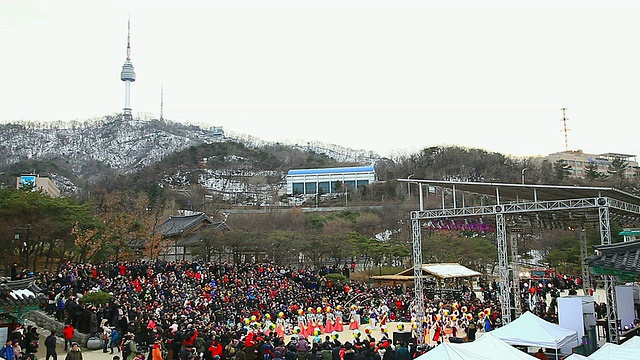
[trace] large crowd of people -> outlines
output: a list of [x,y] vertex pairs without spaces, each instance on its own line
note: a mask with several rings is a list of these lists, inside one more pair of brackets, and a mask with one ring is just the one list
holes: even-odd
[[[420,336],[424,338],[422,342],[433,346],[446,340],[463,336],[472,342],[477,331],[486,331],[501,324],[499,304],[496,283],[481,283],[484,292],[479,296],[468,287],[462,288],[453,299],[430,295],[425,301],[424,326],[415,323],[412,305],[412,289],[401,286],[377,286],[355,281],[334,282],[328,274],[342,270],[333,268],[309,269],[263,263],[236,264],[195,261],[166,262],[162,261],[126,261],[117,263],[89,264],[67,263],[57,272],[37,273],[39,284],[49,296],[48,312],[69,327],[102,339],[104,352],[122,352],[122,360],[132,360],[141,354],[153,360],[195,360],[199,359],[234,360],[362,360],[366,359],[405,360],[414,356],[421,350],[410,346]],[[388,329],[388,322],[402,322],[412,337],[393,342],[390,335],[397,329]],[[105,304],[92,304],[83,301],[82,296],[101,291],[111,295]],[[376,340],[373,334],[374,328],[380,334]]]

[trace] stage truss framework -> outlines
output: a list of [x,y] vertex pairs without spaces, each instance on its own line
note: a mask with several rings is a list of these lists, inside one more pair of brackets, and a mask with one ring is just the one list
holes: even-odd
[[[514,296],[519,286],[518,279],[517,238],[522,230],[514,223],[507,224],[507,218],[532,215],[536,217],[549,215],[549,221],[559,219],[576,229],[580,243],[583,263],[582,269],[584,293],[588,294],[590,285],[588,268],[584,261],[589,251],[586,246],[585,223],[593,223],[599,229],[601,245],[611,244],[611,223],[612,211],[617,219],[624,219],[630,223],[640,222],[640,197],[609,187],[586,187],[521,184],[486,183],[428,180],[409,178],[397,180],[418,188],[419,198],[419,210],[411,212],[415,294],[414,305],[416,321],[419,327],[419,333],[424,333],[425,318],[424,289],[422,266],[422,229],[425,224],[432,224],[436,221],[449,221],[453,222],[457,219],[481,221],[485,219],[494,219],[498,254],[498,268],[502,324],[507,324],[520,315],[520,302],[518,296]],[[607,328],[610,342],[619,343],[615,294],[616,277],[612,276],[603,276],[607,305]],[[435,209],[425,209],[425,202],[431,194],[437,194],[440,188],[441,208]],[[489,205],[465,206],[465,195],[484,196]],[[511,251],[512,277],[509,271],[508,247]],[[418,336],[418,343],[424,343],[424,337]],[[508,244],[507,238],[507,234],[512,235]]]

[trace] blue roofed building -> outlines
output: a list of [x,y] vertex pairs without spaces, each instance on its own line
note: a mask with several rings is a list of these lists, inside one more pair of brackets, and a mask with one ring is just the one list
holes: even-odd
[[374,165],[367,166],[342,167],[328,168],[306,169],[290,169],[286,176],[287,190],[287,194],[292,195],[327,194],[339,192],[344,192],[343,186],[347,186],[349,190],[354,190],[361,186],[365,186],[377,181]]

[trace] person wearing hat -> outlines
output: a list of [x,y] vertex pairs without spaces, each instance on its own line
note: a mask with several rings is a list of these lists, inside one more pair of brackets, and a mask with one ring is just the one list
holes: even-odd
[[65,358],[65,360],[83,360],[83,356],[78,343],[77,342],[73,342],[70,350],[67,354]]

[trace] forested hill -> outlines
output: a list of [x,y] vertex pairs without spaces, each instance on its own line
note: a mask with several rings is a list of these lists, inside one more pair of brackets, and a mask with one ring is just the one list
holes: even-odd
[[[130,176],[139,172],[149,173],[150,169],[162,169],[163,174],[172,173],[195,161],[199,165],[203,158],[209,158],[219,155],[215,152],[219,150],[226,156],[233,155],[255,157],[243,162],[250,162],[255,169],[261,169],[260,161],[265,161],[264,167],[273,169],[280,161],[280,171],[287,166],[325,165],[374,163],[380,156],[368,151],[346,148],[337,145],[309,142],[302,145],[269,143],[252,136],[243,134],[226,134],[221,139],[208,127],[168,121],[150,120],[137,120],[125,121],[119,116],[107,116],[101,118],[83,121],[41,123],[35,122],[15,122],[0,125],[0,178],[5,185],[12,183],[17,175],[24,173],[38,173],[44,176],[49,176],[65,191],[75,192],[80,187],[102,181],[105,177]],[[211,144],[222,143],[235,143],[245,150],[231,146],[212,149]],[[229,153],[238,150],[237,154]]]
[[241,134],[227,134],[222,138],[206,127],[168,121],[148,120],[123,121],[120,116],[107,116],[102,118],[78,122],[35,123],[31,122],[12,123],[0,125],[0,182],[11,185],[21,173],[35,173],[51,177],[64,194],[69,195],[81,193],[92,187],[125,187],[142,190],[158,185],[178,190],[200,187],[205,191],[281,194],[288,169],[375,164],[378,177],[384,187],[379,198],[393,199],[405,196],[401,189],[395,186],[395,179],[408,177],[428,179],[520,183],[525,173],[527,183],[602,185],[614,186],[638,194],[638,178],[624,179],[608,176],[578,181],[569,178],[566,166],[551,163],[540,157],[513,157],[483,149],[467,148],[463,146],[428,146],[419,152],[384,158],[369,151],[345,148],[337,145],[308,142],[302,145],[265,142],[253,136]]

